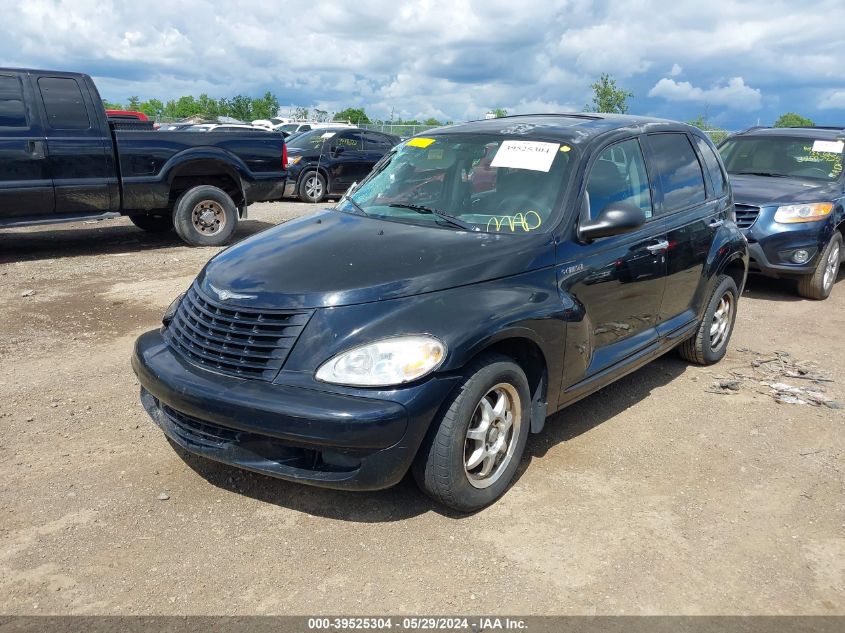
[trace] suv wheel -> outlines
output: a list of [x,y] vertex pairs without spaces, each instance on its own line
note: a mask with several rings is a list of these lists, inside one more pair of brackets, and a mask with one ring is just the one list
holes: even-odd
[[156,214],[151,213],[139,215],[133,215],[129,216],[130,221],[138,228],[151,233],[160,233],[169,231],[174,228],[173,219],[169,211],[166,210]]
[[238,220],[238,211],[233,201],[224,190],[209,185],[200,185],[192,188],[183,193],[177,201],[174,210],[174,225],[177,233],[186,243],[196,246],[218,246],[226,244],[235,232]]
[[837,230],[819,258],[814,272],[799,279],[798,286],[798,293],[803,297],[816,300],[824,300],[829,296],[838,275],[842,251],[842,236]]
[[418,453],[412,472],[420,488],[434,499],[456,510],[467,512],[478,510],[492,503],[504,493],[514,476],[525,448],[530,425],[530,395],[528,381],[522,369],[509,358],[499,355],[486,355],[470,366],[465,380],[451,400],[445,406],[445,412],[433,424],[432,430]]
[[318,203],[322,201],[326,195],[327,188],[325,179],[323,175],[314,171],[306,173],[301,180],[298,189],[298,196],[302,201],[314,203]]
[[726,353],[737,313],[738,293],[737,287],[733,279],[726,275],[721,275],[716,287],[712,294],[704,316],[694,336],[688,339],[678,347],[679,353],[686,360],[702,365],[707,365],[715,363],[722,359]]

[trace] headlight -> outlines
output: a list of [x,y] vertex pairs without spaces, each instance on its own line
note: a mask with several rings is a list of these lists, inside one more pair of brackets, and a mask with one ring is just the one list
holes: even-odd
[[830,214],[833,208],[833,203],[811,203],[809,204],[797,204],[781,206],[777,208],[774,218],[775,221],[781,223],[797,223],[818,221],[824,218]]
[[184,292],[180,294],[173,300],[165,311],[162,317],[162,322],[165,327],[167,327],[173,319],[180,304],[184,297],[186,293]]
[[446,355],[446,346],[436,338],[424,335],[410,335],[386,339],[357,347],[337,355],[323,364],[316,372],[316,378],[324,382],[354,386],[389,386],[413,381],[435,370],[443,361]]

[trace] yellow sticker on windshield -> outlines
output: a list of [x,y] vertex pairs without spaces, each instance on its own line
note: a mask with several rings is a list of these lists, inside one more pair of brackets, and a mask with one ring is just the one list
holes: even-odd
[[566,145],[562,145],[560,149],[560,152],[568,152],[572,149],[570,147]]
[[435,142],[435,139],[429,138],[424,138],[420,137],[418,138],[412,138],[407,142],[407,146],[425,148]]

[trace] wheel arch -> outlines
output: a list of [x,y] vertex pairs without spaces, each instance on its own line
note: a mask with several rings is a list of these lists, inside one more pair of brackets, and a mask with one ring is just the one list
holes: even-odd
[[241,216],[248,203],[242,178],[238,170],[225,161],[214,158],[194,158],[180,163],[172,167],[168,174],[168,194],[169,204],[171,208],[183,193],[194,187],[204,185],[215,186],[222,190],[233,200]]

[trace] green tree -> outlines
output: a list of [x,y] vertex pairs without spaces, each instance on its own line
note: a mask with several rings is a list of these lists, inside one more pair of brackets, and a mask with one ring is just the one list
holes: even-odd
[[164,105],[159,99],[150,99],[147,101],[141,102],[138,109],[148,116],[155,118],[159,118],[162,116],[164,109]]
[[489,111],[493,113],[495,118],[500,118],[505,117],[508,115],[508,111],[505,109],[500,107],[496,107]]
[[616,80],[606,73],[602,73],[599,79],[591,85],[594,94],[592,105],[585,106],[585,111],[604,113],[617,113],[622,114],[627,113],[628,109],[627,100],[634,97],[633,93],[617,87]]
[[432,117],[424,121],[425,126],[426,125],[436,126],[440,126],[443,124],[437,119]]
[[174,104],[174,116],[180,118],[186,118],[195,115],[199,113],[199,108],[195,98],[189,95],[180,97]]
[[811,120],[793,112],[788,112],[779,117],[774,124],[774,127],[778,128],[787,127],[812,127],[815,123]]
[[251,113],[252,119],[268,119],[277,115],[279,108],[279,102],[275,95],[268,90],[263,96],[252,100],[252,111]]
[[308,120],[309,112],[308,108],[299,106],[295,108],[294,115],[294,120]]
[[237,95],[230,100],[229,116],[242,121],[249,121],[253,119],[252,114],[252,100],[248,97],[244,95]]
[[687,121],[688,124],[697,127],[706,133],[715,144],[719,143],[729,135],[728,131],[713,125],[708,122],[705,115],[700,115],[694,119]]
[[347,108],[335,113],[334,118],[335,121],[346,121],[357,124],[368,124],[370,121],[363,108]]
[[141,103],[140,98],[136,95],[134,96],[130,96],[127,105],[129,110],[138,111]]
[[320,122],[327,122],[329,119],[328,111],[315,108],[314,111],[314,117],[315,121]]
[[105,109],[120,110],[125,110],[123,104],[116,102],[111,102],[104,99],[103,104]]

